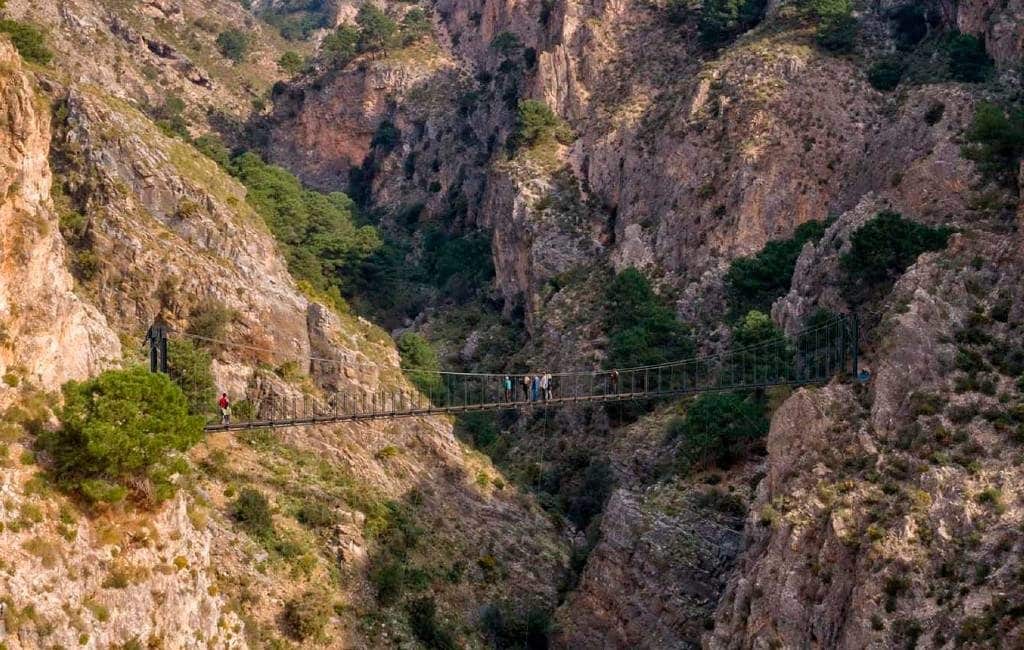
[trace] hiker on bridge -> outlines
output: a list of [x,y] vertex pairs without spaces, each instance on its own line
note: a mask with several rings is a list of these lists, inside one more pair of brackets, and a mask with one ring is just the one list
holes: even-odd
[[550,373],[545,373],[541,378],[541,387],[543,399],[546,401],[552,398],[553,385],[552,384],[552,377]]
[[620,391],[618,390],[619,384],[619,374],[617,370],[613,369],[609,374],[610,386],[612,394],[616,394]]
[[221,424],[226,425],[230,423],[231,408],[229,399],[226,393],[222,393],[218,401],[218,405],[221,413]]
[[524,375],[521,379],[521,384],[523,391],[523,401],[529,401],[530,397],[530,391],[531,381],[529,375]]
[[513,386],[511,377],[509,375],[505,375],[503,381],[504,397],[504,401],[509,402],[513,402]]
[[531,401],[535,402],[538,400],[540,387],[540,378],[538,375],[534,375],[531,381]]

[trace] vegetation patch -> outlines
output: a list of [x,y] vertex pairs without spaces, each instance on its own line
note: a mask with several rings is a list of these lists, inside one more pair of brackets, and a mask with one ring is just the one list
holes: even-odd
[[849,302],[858,304],[892,286],[896,279],[913,264],[921,253],[943,249],[954,230],[946,227],[933,228],[913,222],[893,211],[884,211],[879,213],[854,233],[852,237],[850,250],[841,257],[840,264],[844,274],[843,292]]
[[7,34],[20,55],[25,61],[41,65],[48,65],[53,57],[53,53],[47,48],[43,33],[35,26],[13,20],[0,20],[0,32]]
[[66,486],[79,492],[93,502],[118,502],[129,492],[140,502],[158,503],[170,497],[174,491],[171,476],[185,470],[187,466],[181,454],[202,437],[203,418],[190,415],[187,397],[167,376],[137,367],[127,370],[110,370],[84,382],[69,382],[63,386],[64,405],[59,413],[61,428],[40,433],[39,445],[50,453],[56,476]]
[[635,268],[628,268],[619,273],[610,284],[606,293],[607,310],[605,320],[605,328],[609,337],[609,348],[605,366],[609,368],[620,368],[649,365],[683,359],[693,355],[694,348],[689,327],[678,321],[674,313],[654,291],[646,277]]
[[816,243],[824,234],[827,224],[820,221],[810,221],[798,226],[792,237],[782,240],[770,241],[755,256],[736,258],[731,264],[725,279],[730,311],[734,318],[752,310],[769,311],[773,302],[789,290],[796,263],[802,249],[807,242]]

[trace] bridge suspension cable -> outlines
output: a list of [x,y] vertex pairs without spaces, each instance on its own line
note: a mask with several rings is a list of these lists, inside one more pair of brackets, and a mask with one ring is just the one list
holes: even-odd
[[[857,370],[857,322],[854,316],[841,315],[787,337],[777,336],[752,345],[732,347],[717,353],[656,364],[610,369],[557,370],[538,369],[529,373],[480,373],[391,366],[360,360],[355,354],[339,352],[337,358],[301,355],[272,367],[268,361],[282,357],[280,349],[182,332],[159,331],[149,338],[151,358],[163,361],[150,363],[153,369],[169,372],[184,387],[196,412],[209,412],[215,400],[208,373],[203,373],[204,352],[191,351],[175,342],[190,341],[197,347],[215,351],[235,350],[256,355],[260,366],[252,376],[243,396],[233,396],[233,415],[227,422],[211,415],[207,430],[260,428],[490,410],[517,409],[578,403],[644,400],[712,391],[764,388],[775,385],[798,385],[825,382],[837,373]],[[379,373],[400,371],[411,381],[387,386],[378,380]],[[372,382],[359,373],[374,372]],[[547,382],[547,390],[535,385],[539,380]]]

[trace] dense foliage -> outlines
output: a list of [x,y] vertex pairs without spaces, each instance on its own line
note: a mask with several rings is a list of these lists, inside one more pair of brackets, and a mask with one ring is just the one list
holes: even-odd
[[298,279],[307,281],[315,290],[338,293],[348,289],[348,283],[358,271],[361,263],[382,244],[376,230],[370,226],[357,227],[352,218],[353,203],[346,195],[339,193],[324,194],[304,188],[296,177],[282,168],[267,164],[255,153],[244,153],[232,161],[232,170],[248,189],[247,199],[264,219],[275,237],[282,243],[290,271]]
[[844,53],[852,51],[858,28],[858,22],[854,16],[850,0],[803,0],[802,5],[805,14],[817,22],[816,41],[821,48],[836,53]]
[[335,31],[324,38],[321,44],[321,51],[326,59],[337,67],[342,67],[355,57],[358,51],[360,36],[359,30],[349,24],[342,24]]
[[571,131],[564,121],[541,100],[521,100],[518,107],[516,130],[514,138],[516,145],[530,147],[538,144],[556,142],[568,143],[572,138]]
[[64,405],[59,414],[61,428],[41,434],[40,442],[53,458],[55,473],[61,482],[94,501],[118,501],[130,491],[140,500],[159,502],[173,494],[174,488],[168,477],[182,470],[181,454],[202,437],[203,417],[190,415],[186,396],[169,378],[141,367],[126,370],[110,370],[84,382],[69,382],[63,386]]
[[309,591],[286,602],[282,616],[283,627],[291,637],[299,641],[304,641],[316,638],[322,634],[323,630],[330,618],[331,612],[329,601],[325,594],[314,591]]
[[1016,187],[1020,163],[1024,157],[1024,108],[1018,107],[1006,110],[992,103],[982,102],[978,107],[966,136],[969,143],[964,149],[964,155],[977,163],[981,171],[998,182]]
[[605,327],[609,337],[609,347],[606,366],[610,368],[620,368],[655,364],[685,358],[692,355],[694,350],[689,328],[677,320],[674,313],[655,293],[646,277],[635,268],[628,268],[619,273],[610,284],[606,293],[607,314],[605,320]]
[[990,75],[994,66],[994,62],[985,50],[984,43],[979,39],[972,35],[957,33],[949,36],[946,45],[948,55],[949,77],[956,81],[974,83],[986,80]]
[[729,377],[734,380],[742,379],[743,383],[752,385],[763,384],[775,378],[783,377],[793,372],[794,350],[782,332],[766,313],[754,310],[746,314],[733,330],[733,335],[731,348],[735,351],[730,358]]
[[878,90],[885,92],[893,90],[897,87],[905,71],[905,66],[901,59],[897,57],[888,57],[875,63],[869,70],[868,75],[868,79],[872,86]]
[[272,539],[275,533],[269,502],[263,494],[254,488],[242,488],[236,500],[231,505],[231,516],[237,522],[251,535],[258,540],[266,542]]
[[934,228],[913,222],[892,211],[884,211],[879,213],[854,233],[851,239],[851,249],[839,260],[844,274],[844,295],[853,303],[860,303],[878,289],[891,284],[924,252],[943,249],[953,231],[946,227]]
[[754,27],[764,18],[765,10],[767,4],[766,0],[706,0],[702,5],[698,28],[701,41],[706,47],[718,47],[727,43],[740,34]]
[[232,28],[224,31],[219,34],[216,40],[216,44],[220,53],[226,58],[237,63],[244,61],[250,45],[248,35],[237,29]]
[[277,63],[280,68],[285,72],[292,75],[296,74],[302,70],[305,64],[303,57],[299,53],[289,50],[282,54]]
[[419,390],[428,395],[440,398],[444,387],[440,376],[434,372],[441,368],[436,353],[430,343],[422,336],[414,332],[405,332],[399,337],[397,344],[405,374]]
[[20,55],[25,61],[42,65],[48,64],[53,58],[52,52],[46,47],[45,38],[42,32],[34,26],[13,20],[0,20],[0,32],[7,34]]
[[805,243],[818,241],[824,233],[827,224],[820,221],[809,221],[799,226],[791,238],[768,242],[760,252],[751,257],[736,258],[732,263],[725,277],[730,312],[734,318],[752,310],[768,311],[774,301],[789,290],[796,262]]
[[738,457],[751,442],[764,436],[768,430],[769,423],[764,413],[764,407],[750,396],[734,393],[708,393],[700,396],[688,407],[685,416],[671,421],[668,428],[669,440],[681,440],[680,461],[686,468],[712,463],[724,465]]
[[200,415],[209,413],[213,411],[217,395],[216,388],[211,371],[211,356],[209,352],[198,348],[189,340],[172,339],[168,342],[169,376],[185,395],[191,413]]
[[361,51],[386,51],[391,44],[397,30],[398,26],[386,13],[371,2],[366,2],[360,8],[355,19],[360,31],[358,46]]
[[406,608],[411,629],[416,638],[427,648],[433,650],[456,650],[461,647],[452,631],[437,618],[436,604],[432,596],[424,596],[412,600],[407,603]]

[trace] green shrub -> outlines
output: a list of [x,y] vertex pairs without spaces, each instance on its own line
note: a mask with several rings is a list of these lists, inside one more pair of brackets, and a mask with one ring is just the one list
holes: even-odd
[[300,54],[292,50],[288,50],[283,53],[277,62],[280,69],[285,72],[292,75],[296,74],[302,70],[305,65],[305,61]]
[[952,230],[945,227],[933,228],[910,221],[895,212],[885,211],[879,213],[854,233],[852,237],[850,250],[841,257],[840,265],[844,273],[844,294],[851,303],[858,304],[880,288],[890,286],[923,252],[939,250],[945,247]]
[[60,412],[61,428],[40,434],[40,443],[52,457],[56,474],[63,483],[95,500],[118,500],[126,488],[138,489],[140,485],[147,484],[156,488],[156,501],[173,491],[167,477],[182,467],[180,455],[202,437],[203,418],[189,415],[187,397],[168,377],[138,367],[127,370],[110,370],[84,382],[69,382],[63,386],[64,405]]
[[566,516],[581,530],[586,528],[594,518],[602,512],[605,503],[610,496],[614,485],[614,475],[609,462],[604,459],[591,459],[584,472],[582,484],[567,500]]
[[305,641],[321,635],[331,615],[331,610],[328,599],[325,594],[313,591],[308,591],[301,596],[291,599],[286,603],[282,617],[282,621],[289,636],[299,641]]
[[220,137],[215,134],[205,134],[193,140],[193,146],[201,153],[205,155],[225,169],[227,169],[230,163],[230,151],[224,144]]
[[562,119],[557,115],[542,100],[521,100],[518,105],[516,132],[514,139],[516,146],[531,147],[540,144],[558,142],[566,144],[572,140],[572,132]]
[[794,350],[782,331],[778,328],[767,314],[752,309],[734,328],[730,354],[727,367],[724,371],[729,379],[749,384],[762,384],[774,379],[791,376],[794,368]]
[[42,65],[47,65],[53,58],[52,52],[46,47],[44,35],[39,29],[32,25],[22,23],[12,20],[0,20],[0,31],[8,35],[19,54],[25,61]]
[[945,44],[948,54],[948,68],[950,77],[956,81],[975,83],[986,80],[991,74],[994,68],[994,63],[985,50],[984,43],[975,36],[957,33],[950,36]]
[[827,18],[819,26],[816,35],[816,41],[819,46],[828,51],[836,53],[847,53],[853,50],[854,45],[859,26],[857,19],[851,13]]
[[216,343],[224,338],[228,327],[235,318],[235,312],[213,298],[205,299],[190,310],[186,333],[196,337],[200,337],[200,344],[206,347],[214,347]]
[[706,463],[727,463],[740,455],[744,447],[751,441],[762,437],[767,433],[769,424],[761,405],[745,396],[735,393],[708,393],[700,396],[689,406],[684,417],[671,421],[667,432],[669,440],[681,440],[680,460],[689,467]]
[[989,177],[1012,187],[1016,187],[1019,164],[1024,156],[1024,108],[1018,107],[1007,110],[989,102],[981,102],[976,109],[971,125],[966,134],[969,144],[964,147],[963,152],[964,156],[976,162],[980,170]]
[[305,189],[294,175],[280,167],[268,165],[255,153],[246,153],[233,159],[232,170],[248,189],[247,200],[262,217],[284,250],[289,269],[296,278],[307,282],[318,291],[332,291],[340,295],[368,257],[382,245],[376,229],[371,226],[356,227],[353,218],[353,202],[343,193],[324,194]]
[[326,505],[320,502],[310,501],[305,501],[296,512],[296,519],[303,524],[312,528],[325,528],[333,526],[337,522],[337,518],[333,510]]
[[249,48],[249,40],[248,36],[239,30],[232,28],[224,31],[219,34],[216,40],[216,44],[220,53],[226,58],[236,63],[241,63],[245,58]]
[[435,650],[454,650],[460,647],[456,641],[454,633],[437,620],[435,600],[430,596],[424,596],[410,601],[406,606],[410,627],[415,637],[427,648]]
[[402,366],[407,377],[420,391],[435,398],[442,397],[444,386],[442,378],[437,372],[440,368],[440,364],[433,348],[425,338],[415,332],[405,332],[399,337],[397,344]]
[[551,611],[536,605],[518,606],[508,603],[490,603],[481,613],[481,625],[486,635],[496,648],[521,648],[529,650],[538,650],[549,647],[549,637],[551,630]]
[[191,413],[201,415],[213,412],[217,395],[216,389],[211,371],[211,355],[206,351],[198,348],[189,340],[172,339],[168,341],[168,371],[171,378],[185,394]]
[[373,568],[370,573],[370,580],[376,589],[377,600],[382,605],[387,606],[398,601],[405,589],[405,569],[401,561],[394,559],[390,559]]
[[260,491],[248,487],[241,490],[237,498],[231,505],[231,515],[250,535],[262,542],[269,542],[274,538],[275,532],[268,500]]
[[884,59],[875,63],[870,69],[868,73],[868,80],[875,89],[882,91],[893,91],[898,85],[904,72],[905,67],[903,63],[900,59],[894,57]]
[[432,29],[432,25],[430,19],[424,10],[418,7],[414,7],[406,13],[401,22],[399,30],[401,36],[402,44],[407,46],[419,41],[431,33]]
[[605,296],[607,307],[605,327],[609,337],[609,348],[605,367],[618,368],[649,365],[686,358],[693,354],[694,350],[689,328],[677,320],[674,313],[655,293],[646,277],[635,268],[628,268],[620,272],[609,285]]
[[710,48],[716,48],[725,44],[740,34],[757,25],[764,17],[767,1],[763,0],[705,0],[702,5],[698,29],[700,39],[703,45]]
[[335,31],[324,38],[321,44],[321,52],[329,61],[338,67],[343,67],[357,55],[360,35],[357,29],[347,24],[342,24]]
[[791,238],[768,242],[759,253],[751,257],[742,257],[734,259],[725,277],[730,313],[735,317],[745,314],[751,310],[769,311],[773,302],[789,290],[797,260],[805,243],[819,241],[828,225],[820,221],[810,221],[798,226]]
[[370,1],[360,7],[355,20],[360,29],[359,41],[358,46],[361,51],[386,51],[391,44],[397,30],[397,23]]

